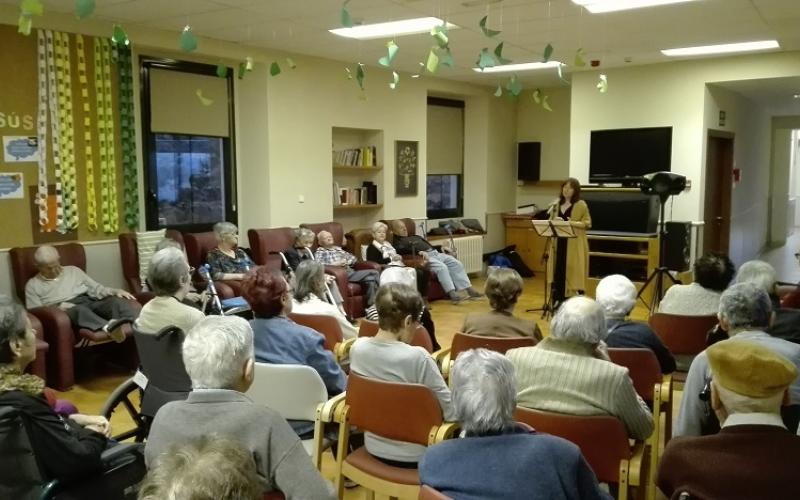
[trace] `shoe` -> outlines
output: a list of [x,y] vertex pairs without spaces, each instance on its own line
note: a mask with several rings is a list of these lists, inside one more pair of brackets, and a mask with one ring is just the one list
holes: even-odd
[[470,287],[466,289],[467,296],[471,299],[478,299],[484,297],[484,294],[479,292],[472,287]]
[[112,319],[104,326],[102,330],[108,334],[112,340],[118,343],[121,343],[125,341],[126,337],[125,333],[122,327],[126,324],[132,323],[131,319]]
[[456,291],[452,291],[448,293],[448,295],[452,303],[452,304],[457,305],[461,302],[461,298]]

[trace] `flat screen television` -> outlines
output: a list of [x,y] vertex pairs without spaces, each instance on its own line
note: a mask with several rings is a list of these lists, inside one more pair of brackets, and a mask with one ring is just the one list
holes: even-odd
[[655,127],[651,128],[596,130],[591,132],[589,174],[589,182],[594,183],[612,183],[637,184],[641,177],[651,172],[671,171],[672,127]]
[[518,180],[525,181],[539,181],[540,177],[540,168],[541,146],[541,142],[520,142],[518,145],[518,154],[517,158],[518,168]]
[[462,217],[462,192],[461,175],[457,174],[428,174],[427,179],[427,219],[436,219],[458,217]]

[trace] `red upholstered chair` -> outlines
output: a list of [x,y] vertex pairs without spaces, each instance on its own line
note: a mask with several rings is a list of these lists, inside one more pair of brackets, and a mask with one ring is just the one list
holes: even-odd
[[[430,301],[442,299],[447,297],[436,276],[434,273],[429,273],[430,279],[428,290],[428,300]],[[413,267],[420,267],[424,266],[422,258],[417,255],[404,255],[403,258],[405,265]],[[417,234],[417,229],[414,220],[409,218],[397,219],[405,225],[409,236]],[[388,226],[387,233],[387,241],[392,242],[394,237],[392,230],[392,225],[395,220],[381,220]],[[434,246],[439,250],[440,246]]]
[[537,343],[533,337],[491,337],[471,335],[465,333],[457,332],[454,337],[450,349],[444,348],[433,355],[440,365],[444,377],[448,378],[449,374],[458,355],[465,351],[478,348],[482,348],[497,352],[504,354],[509,350],[515,348],[533,346]]
[[[410,345],[423,347],[428,353],[433,353],[433,345],[429,333],[425,327],[421,325],[419,325],[415,332],[414,337],[410,343]],[[378,323],[370,320],[362,319],[359,325],[358,337],[374,337],[377,333],[379,329]]]
[[[139,271],[139,263],[136,233],[130,232],[118,234],[118,237],[123,276],[130,292],[135,295],[141,304],[145,303],[153,297],[152,293],[143,291]],[[184,245],[184,241],[182,235],[179,231],[172,229],[168,229],[164,236]]]
[[[54,306],[41,306],[28,311],[42,323],[45,341],[49,344],[49,351],[46,359],[48,385],[59,391],[69,390],[74,384],[75,378],[74,370],[76,349],[80,351],[93,347],[75,347],[79,341],[85,340],[92,344],[104,343],[110,340],[108,334],[101,332],[95,332],[85,329],[73,329],[69,318],[65,312]],[[17,295],[23,303],[25,299],[25,283],[38,273],[33,257],[37,247],[17,247],[11,249],[9,254]],[[83,246],[76,242],[55,246],[59,254],[62,265],[72,265],[86,271],[86,256]],[[133,369],[137,363],[133,341],[126,341],[123,350],[124,363]],[[127,327],[126,336],[132,336],[132,331]]]
[[677,369],[672,378],[678,381],[683,381],[693,358],[706,348],[706,338],[708,331],[718,323],[718,319],[715,315],[703,316],[686,316],[661,313],[653,313],[649,319],[649,323],[654,332],[658,335],[664,344],[676,358]]
[[289,318],[296,323],[305,326],[314,330],[321,334],[325,339],[324,347],[333,353],[338,363],[346,353],[342,331],[337,320],[333,317],[325,315],[316,315],[308,314],[290,313]]
[[28,365],[26,371],[46,381],[46,356],[50,346],[43,339],[44,334],[42,324],[37,317],[27,312],[27,315],[35,332],[36,340],[36,359]]
[[[363,317],[365,313],[366,303],[366,298],[365,291],[360,284],[348,282],[346,271],[339,267],[329,266],[325,266],[326,273],[335,276],[337,285],[344,301],[344,307],[348,314],[354,318]],[[316,234],[324,230],[331,233],[336,244],[345,245],[343,229],[342,225],[338,222],[332,222],[309,224],[301,224],[301,227],[309,229]],[[356,262],[353,268],[358,270],[367,269],[373,269],[380,272],[381,266],[375,263],[369,262]],[[316,239],[311,250],[316,250],[318,245]]]
[[247,234],[254,261],[258,266],[266,266],[270,269],[280,271],[282,264],[282,259],[276,252],[281,252],[293,247],[295,240],[294,229],[289,227],[279,227],[281,228],[259,229],[250,229]]
[[[202,233],[184,233],[183,236],[189,264],[197,270],[202,266],[206,264],[206,257],[209,252],[217,247],[217,243],[216,238],[213,232],[204,232]],[[221,299],[225,299],[240,296],[241,286],[240,281],[230,280],[226,281],[220,280],[215,280],[214,283],[218,294]],[[195,270],[195,275],[193,281],[198,291],[204,290],[207,286],[207,281],[200,277],[199,273]]]

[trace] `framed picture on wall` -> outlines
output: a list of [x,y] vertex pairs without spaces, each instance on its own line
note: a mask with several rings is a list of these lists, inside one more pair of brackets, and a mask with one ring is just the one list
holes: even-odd
[[395,196],[416,196],[418,192],[418,141],[395,141]]

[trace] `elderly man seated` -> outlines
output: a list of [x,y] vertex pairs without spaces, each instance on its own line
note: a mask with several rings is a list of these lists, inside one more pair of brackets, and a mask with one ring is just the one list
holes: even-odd
[[517,380],[517,399],[519,405],[539,410],[572,415],[610,415],[620,419],[633,439],[644,440],[652,433],[654,426],[652,415],[646,404],[637,394],[630,379],[627,369],[610,362],[604,340],[607,335],[603,310],[594,300],[584,297],[574,297],[564,302],[551,321],[549,336],[535,346],[508,350],[507,355],[515,368]]
[[646,323],[625,320],[635,306],[637,298],[637,291],[635,285],[626,277],[619,274],[604,277],[598,284],[595,294],[596,300],[604,308],[608,335],[605,343],[612,348],[643,348],[650,349],[657,357],[662,373],[667,374],[672,373],[677,366],[673,356],[660,339]]
[[365,287],[366,291],[366,305],[370,306],[374,304],[379,282],[379,271],[372,269],[356,270],[352,268],[356,261],[356,257],[335,244],[334,239],[331,233],[323,230],[319,232],[317,236],[319,245],[315,253],[316,260],[327,266],[341,267],[346,270],[349,282],[354,283],[358,283]]
[[[721,296],[718,315],[721,327],[737,340],[745,340],[757,343],[788,359],[796,366],[800,366],[800,345],[770,336],[764,330],[769,327],[773,317],[770,299],[763,290],[750,283],[737,283],[726,290]],[[718,423],[711,416],[706,405],[698,396],[707,384],[711,376],[709,366],[707,350],[698,355],[691,364],[684,387],[684,391],[677,423],[674,430],[674,436],[697,436],[716,432]],[[790,388],[791,404],[800,403],[800,381],[795,381]]]
[[[461,499],[543,499],[606,499],[610,497],[600,490],[596,477],[582,456],[577,446],[561,438],[539,433],[517,424],[513,416],[516,404],[514,368],[502,354],[482,349],[474,349],[461,354],[455,362],[451,378],[452,399],[457,421],[461,423],[464,433],[464,438],[445,441],[428,449],[419,464],[420,481],[449,496]],[[487,473],[487,464],[491,464],[491,473]]]
[[74,327],[85,328],[92,331],[106,331],[114,341],[121,342],[126,339],[122,326],[133,321],[138,316],[138,308],[131,294],[123,290],[106,287],[95,281],[79,268],[74,266],[60,266],[60,254],[53,246],[44,245],[35,250],[34,259],[39,273],[28,281],[25,287],[27,309],[43,306],[56,306],[65,311]]
[[[667,497],[676,498],[679,493],[686,492],[693,498],[724,499],[728,500],[764,498],[773,500],[797,498],[797,465],[800,461],[800,437],[788,431],[781,420],[780,411],[781,403],[788,400],[788,387],[797,379],[798,371],[795,364],[763,345],[738,338],[720,342],[708,348],[706,355],[712,378],[710,385],[710,404],[722,425],[722,430],[714,436],[675,438],[668,443],[661,461],[657,484]],[[685,392],[684,398],[691,396]]]
[[397,252],[402,255],[418,255],[422,257],[425,263],[436,276],[443,289],[454,304],[460,303],[461,297],[460,292],[464,291],[469,298],[479,298],[484,295],[474,289],[462,263],[452,256],[446,253],[440,253],[425,239],[417,235],[408,236],[408,231],[403,221],[399,220],[392,221],[393,245]]
[[209,316],[189,331],[183,343],[183,360],[193,388],[187,400],[168,403],[159,410],[152,424],[145,451],[145,458],[148,466],[171,445],[185,443],[205,435],[216,433],[236,440],[254,455],[264,491],[281,490],[287,498],[333,499],[334,495],[331,487],[319,474],[289,424],[275,411],[253,402],[244,394],[252,383],[254,375],[254,355],[253,332],[247,321],[239,317]]

